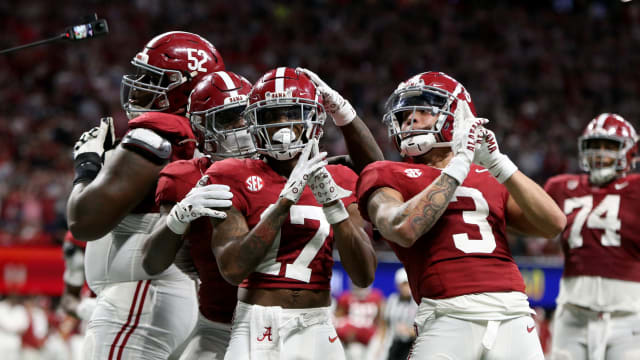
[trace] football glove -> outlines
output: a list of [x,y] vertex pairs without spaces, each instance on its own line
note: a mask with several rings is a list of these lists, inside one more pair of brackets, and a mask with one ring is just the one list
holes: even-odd
[[226,212],[219,210],[213,208],[224,209],[231,207],[233,195],[227,185],[212,184],[206,185],[208,181],[208,175],[204,175],[198,182],[189,192],[184,199],[174,205],[166,219],[167,227],[174,233],[179,235],[184,234],[190,223],[194,220],[203,216],[206,216],[219,219],[226,219]]
[[501,153],[493,131],[487,129],[483,129],[483,135],[481,146],[476,152],[476,159],[474,159],[474,163],[487,168],[494,178],[495,178],[501,183],[503,183],[511,177],[518,169],[516,165],[511,161],[507,155]]
[[327,152],[313,152],[314,149],[317,149],[317,139],[312,139],[305,146],[299,157],[296,165],[289,176],[288,180],[285,185],[280,194],[280,198],[286,198],[295,203],[299,200],[310,177],[316,170],[327,165],[327,161],[323,159],[327,156]]
[[298,68],[296,69],[306,74],[316,86],[317,90],[322,96],[325,109],[331,116],[336,126],[343,126],[352,122],[356,116],[355,110],[348,100],[344,99],[339,93],[330,87],[315,73],[305,68]]
[[112,149],[115,145],[115,135],[113,117],[101,118],[99,126],[95,127],[84,133],[81,136],[74,146],[73,153],[74,166],[76,174],[73,183],[91,181],[96,177],[104,162],[105,158],[105,152]]
[[476,118],[471,111],[466,101],[458,100],[456,110],[454,114],[453,137],[451,144],[451,148],[454,156],[442,172],[454,178],[461,185],[468,174],[472,162],[473,162],[476,150],[479,146],[481,133],[483,128],[482,125],[488,123],[488,120],[483,118]]

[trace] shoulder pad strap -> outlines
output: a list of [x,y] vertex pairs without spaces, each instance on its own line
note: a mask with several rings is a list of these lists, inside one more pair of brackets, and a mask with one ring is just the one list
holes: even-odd
[[136,128],[129,131],[122,140],[122,146],[141,155],[151,161],[157,164],[162,164],[166,162],[170,159],[172,148],[171,143],[166,139],[151,130],[143,128]]

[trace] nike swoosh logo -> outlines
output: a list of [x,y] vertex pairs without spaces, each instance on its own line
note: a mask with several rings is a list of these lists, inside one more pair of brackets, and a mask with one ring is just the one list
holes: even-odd
[[616,190],[620,190],[624,188],[630,184],[627,182],[623,182],[625,183],[614,184],[614,186]]
[[487,169],[475,169],[476,174],[477,173],[481,173],[486,172],[489,170]]
[[535,325],[534,325],[530,327],[528,325],[527,328],[526,327],[528,333],[530,333],[535,329]]
[[338,337],[336,334],[336,336],[332,338],[333,337],[328,336],[330,337],[328,338],[330,343],[334,343],[337,339]]

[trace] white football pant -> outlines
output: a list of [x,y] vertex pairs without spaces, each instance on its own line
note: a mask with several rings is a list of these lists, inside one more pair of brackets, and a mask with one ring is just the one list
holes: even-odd
[[535,326],[534,320],[529,316],[523,316],[507,320],[464,320],[447,316],[438,316],[434,315],[421,324],[416,324],[419,333],[409,358],[413,360],[513,360],[545,360]]
[[231,332],[231,324],[220,323],[209,320],[199,312],[196,326],[188,340],[188,344],[180,357],[180,360],[221,360],[223,359],[229,343]]
[[617,312],[611,313],[594,311],[569,304],[565,304],[558,307],[554,315],[553,326],[551,360],[623,360],[640,359],[640,313]]
[[230,344],[225,356],[225,360],[345,360],[344,351],[331,320],[330,307],[302,309],[285,309],[276,306],[266,307],[238,302],[233,323]]
[[183,280],[144,280],[133,282],[116,283],[105,286],[97,297],[96,307],[88,323],[83,351],[85,360],[128,360],[141,359],[145,360],[158,359],[166,360],[169,356],[190,334],[197,321],[197,300],[195,283],[185,275]]

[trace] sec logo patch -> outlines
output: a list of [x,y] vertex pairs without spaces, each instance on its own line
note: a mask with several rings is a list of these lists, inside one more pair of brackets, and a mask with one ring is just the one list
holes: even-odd
[[249,176],[251,177],[247,178],[245,182],[248,190],[254,192],[260,191],[263,187],[264,183],[262,178],[258,176]]
[[413,178],[417,178],[421,176],[422,174],[421,170],[417,169],[405,169],[404,172],[405,173],[407,177]]

